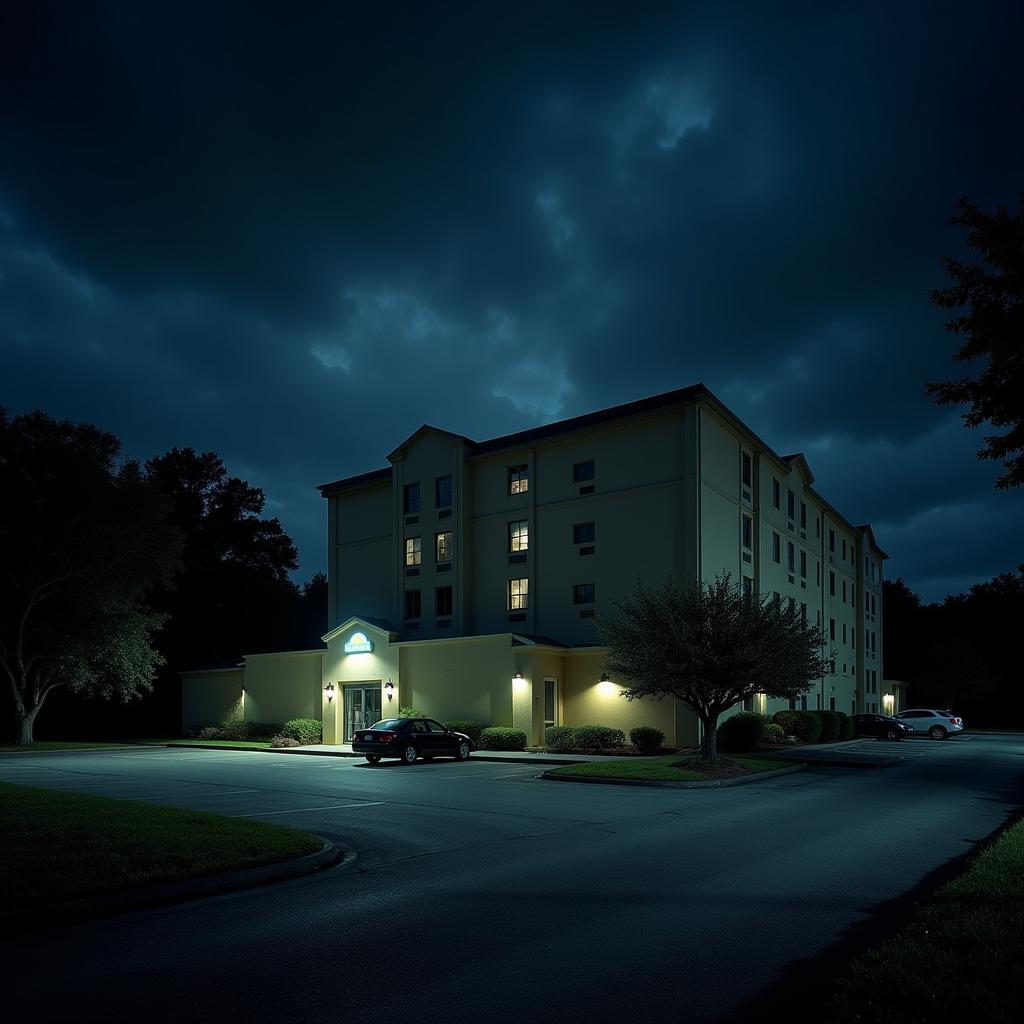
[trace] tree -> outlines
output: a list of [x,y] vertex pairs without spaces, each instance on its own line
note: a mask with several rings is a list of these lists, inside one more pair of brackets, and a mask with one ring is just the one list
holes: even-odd
[[986,436],[977,457],[1002,461],[1007,471],[997,479],[996,488],[1003,489],[1024,484],[1024,191],[1018,197],[1018,212],[1012,216],[1004,205],[989,215],[962,196],[950,221],[966,229],[968,246],[981,254],[981,263],[967,264],[945,254],[940,261],[954,282],[949,288],[933,290],[932,301],[942,309],[967,308],[947,323],[947,330],[964,335],[964,343],[954,356],[955,361],[988,360],[978,377],[927,384],[925,393],[942,405],[970,404],[970,410],[962,416],[966,425],[973,428],[987,422],[998,428],[1009,428],[1005,433]]
[[988,664],[975,645],[961,637],[944,634],[934,637],[923,655],[920,668],[921,690],[937,698],[942,708],[962,710],[963,701],[976,702],[988,696],[995,690],[997,683]]
[[175,589],[161,596],[159,607],[170,615],[160,639],[161,648],[174,671],[239,655],[289,647],[299,634],[300,593],[288,576],[298,565],[296,548],[277,518],[262,518],[266,500],[262,490],[239,478],[229,476],[221,458],[215,453],[176,448],[146,463],[146,476],[170,500],[172,521],[184,537],[183,570]]
[[703,725],[702,758],[711,759],[717,757],[717,723],[722,712],[760,692],[772,698],[795,698],[825,673],[821,653],[825,640],[820,628],[804,622],[800,613],[769,596],[745,597],[726,572],[710,583],[698,582],[680,589],[670,578],[661,588],[648,588],[638,581],[634,593],[616,607],[621,615],[616,619],[597,618],[598,629],[609,650],[607,669],[630,684],[623,694],[627,700],[675,697],[692,709]]
[[32,743],[35,720],[49,695],[59,688],[109,699],[115,695],[127,700],[149,689],[161,658],[150,641],[164,619],[148,604],[147,593],[156,586],[169,586],[179,562],[180,537],[167,521],[166,504],[158,490],[145,481],[136,462],[117,463],[121,447],[115,436],[93,425],[54,420],[41,411],[12,418],[0,408],[0,583],[0,670],[6,678],[13,701],[18,745]]

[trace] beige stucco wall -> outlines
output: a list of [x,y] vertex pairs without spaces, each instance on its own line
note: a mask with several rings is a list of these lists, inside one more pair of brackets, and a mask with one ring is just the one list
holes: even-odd
[[329,590],[328,624],[332,627],[356,614],[389,619],[394,615],[394,576],[397,556],[393,539],[392,481],[385,480],[339,493],[328,500]]
[[244,719],[243,668],[188,672],[182,673],[182,729],[184,734],[191,729],[220,722]]
[[307,652],[286,652],[246,656],[245,662],[245,720],[255,722],[283,723],[294,718],[322,719],[322,669],[323,651]]

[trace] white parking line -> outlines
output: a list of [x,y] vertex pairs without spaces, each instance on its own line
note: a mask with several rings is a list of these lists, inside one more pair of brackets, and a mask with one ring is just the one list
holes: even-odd
[[144,801],[171,800],[187,798],[195,798],[201,800],[230,796],[244,795],[262,791],[255,789],[240,790],[217,793],[209,793],[197,794],[187,790],[170,794],[158,795],[134,796],[124,798],[130,801]]
[[352,808],[381,805],[385,801],[379,801],[375,802],[362,802],[301,808],[269,812],[257,812],[249,814],[231,815],[233,817],[246,817],[269,816],[312,811],[318,811],[331,809]]

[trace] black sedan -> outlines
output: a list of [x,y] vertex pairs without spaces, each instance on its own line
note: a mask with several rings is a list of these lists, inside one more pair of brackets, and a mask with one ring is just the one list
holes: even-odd
[[891,740],[899,740],[914,733],[914,728],[906,723],[892,717],[874,713],[853,715],[857,736],[875,736]]
[[396,757],[411,765],[419,758],[430,760],[436,756],[450,756],[464,761],[470,757],[472,742],[468,735],[448,729],[437,721],[425,718],[390,718],[377,722],[371,729],[355,731],[352,746],[353,751],[364,754],[368,762],[375,765],[384,757]]

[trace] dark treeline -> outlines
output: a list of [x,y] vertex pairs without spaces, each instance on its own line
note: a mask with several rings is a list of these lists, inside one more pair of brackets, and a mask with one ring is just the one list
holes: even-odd
[[886,677],[910,683],[907,705],[948,708],[962,715],[969,725],[1024,727],[1024,690],[1016,642],[1024,622],[1024,565],[1015,573],[1004,573],[990,581],[972,586],[967,593],[948,597],[941,603],[926,604],[900,579],[884,583],[884,667]]

